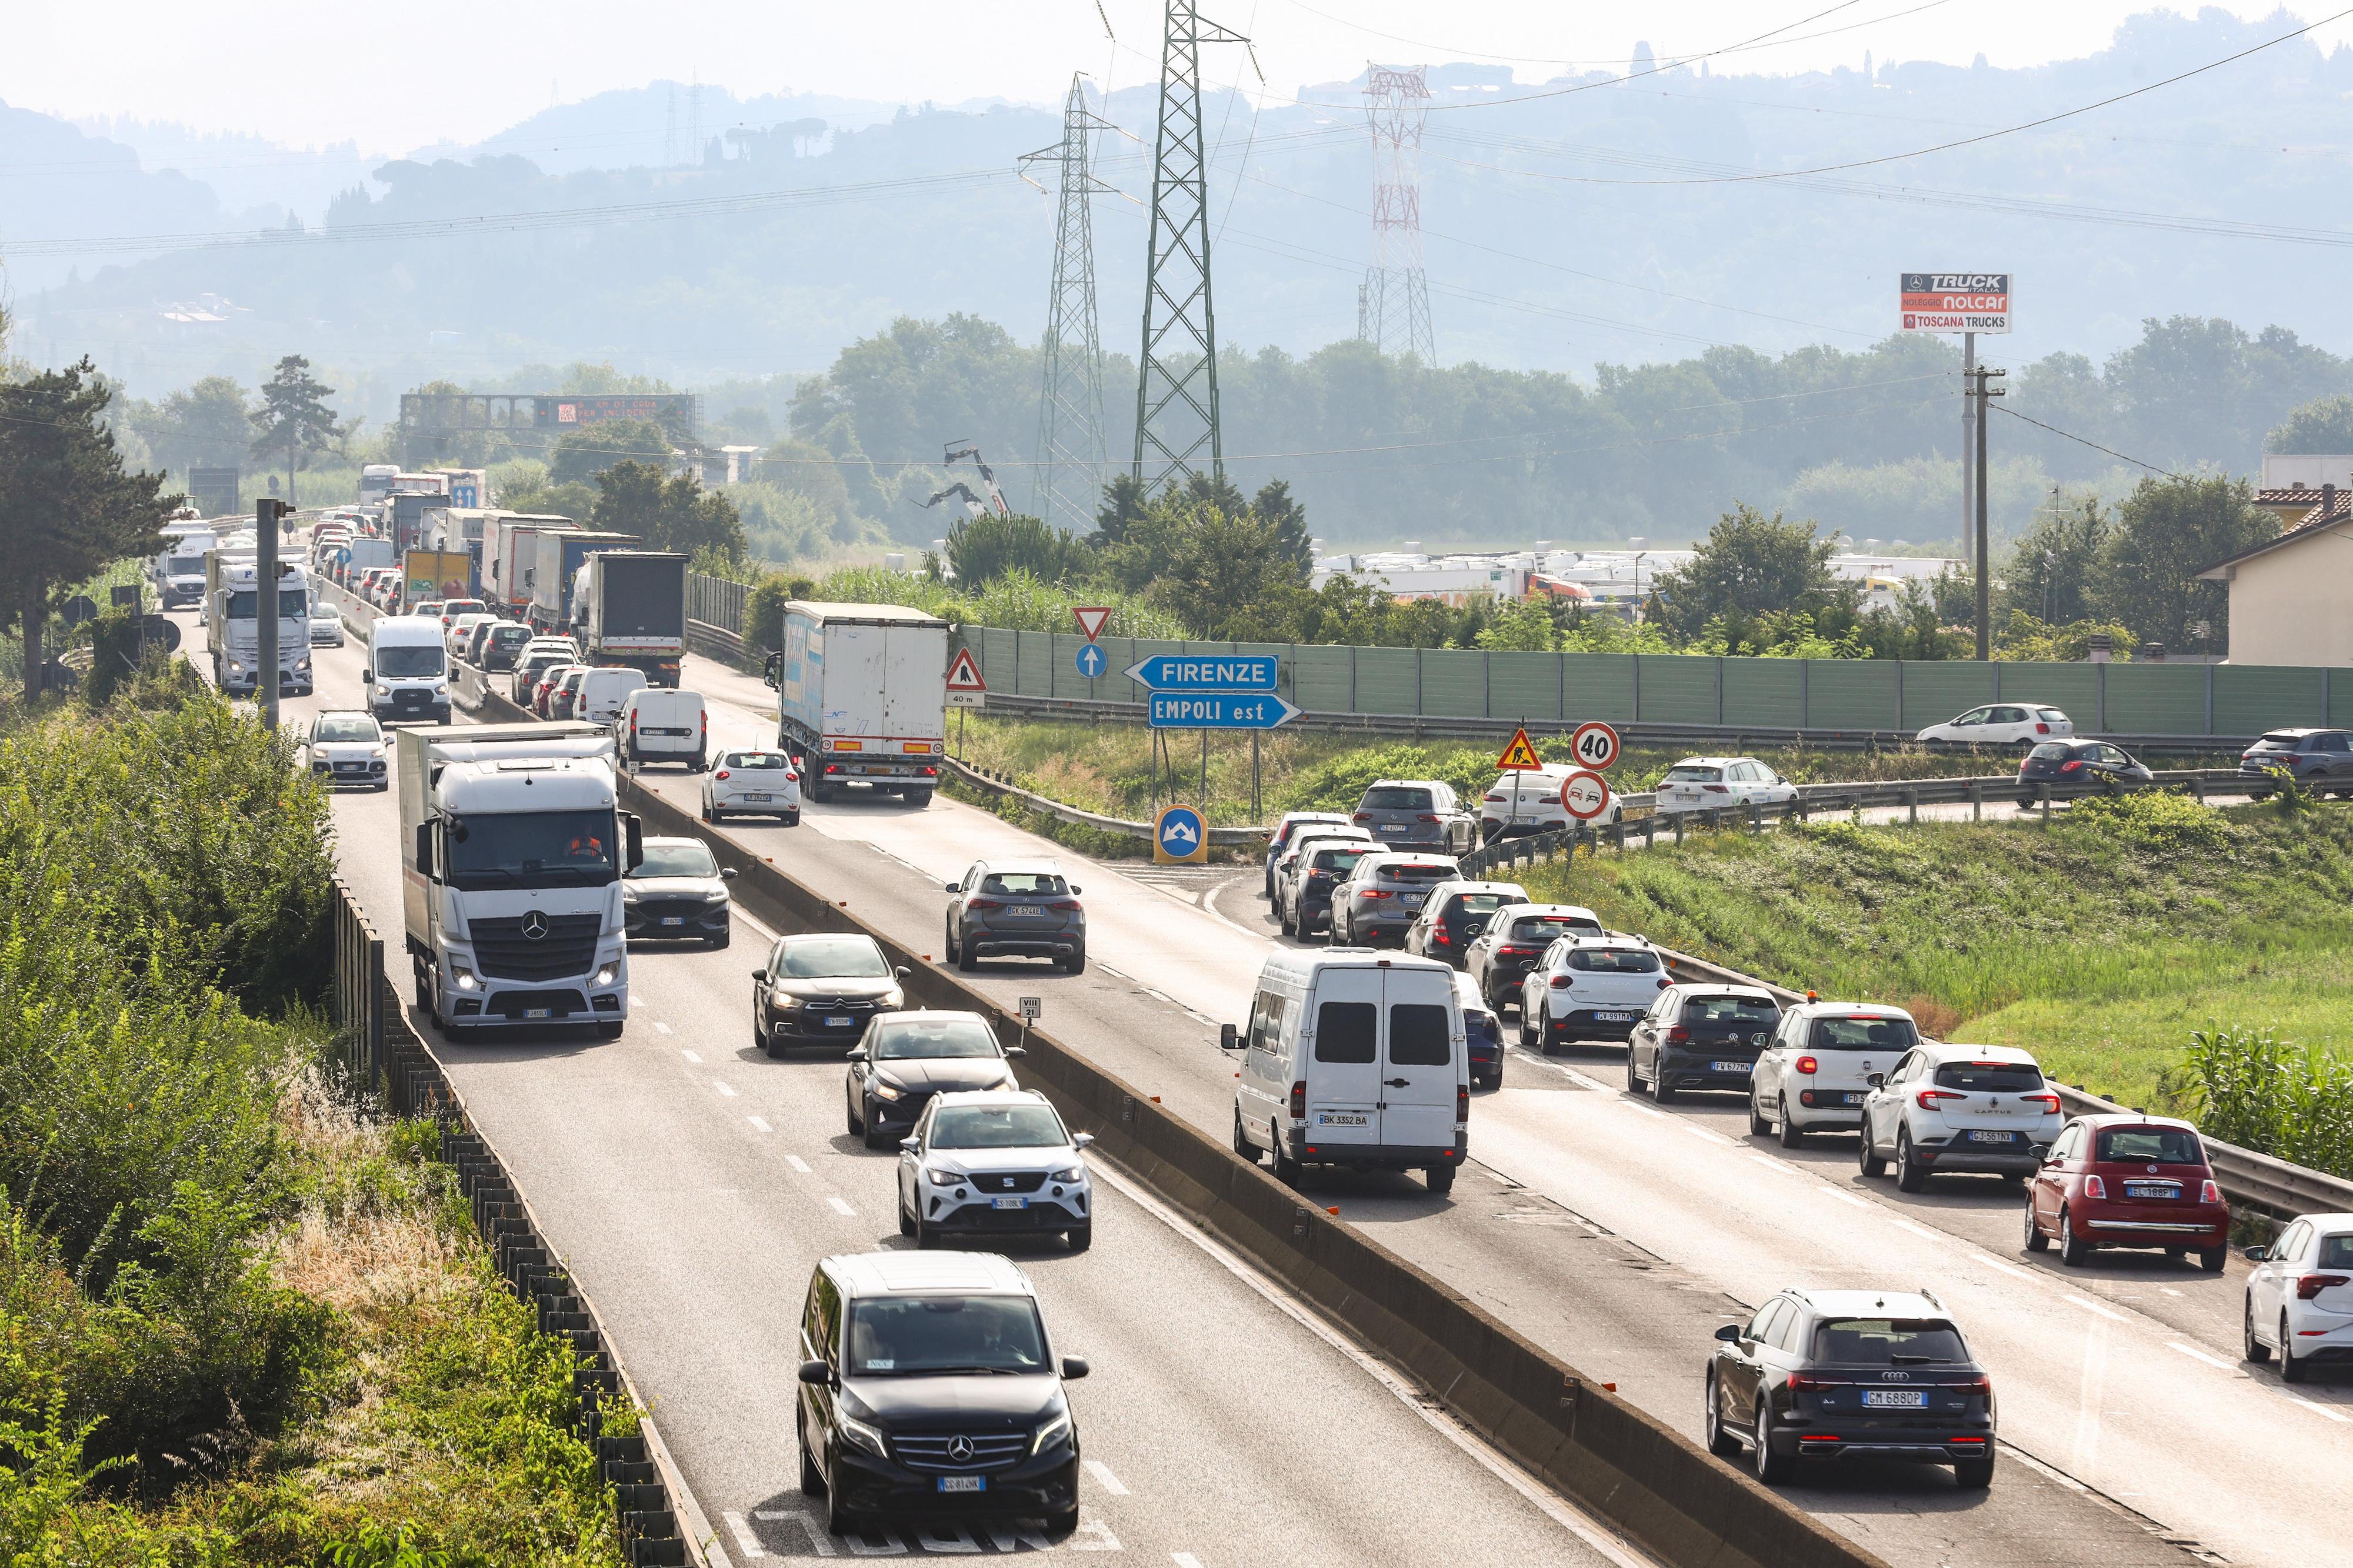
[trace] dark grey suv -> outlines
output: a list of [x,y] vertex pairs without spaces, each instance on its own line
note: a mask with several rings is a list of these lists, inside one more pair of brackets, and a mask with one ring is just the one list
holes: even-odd
[[2322,793],[2353,795],[2353,734],[2342,730],[2289,729],[2267,732],[2242,754],[2239,771],[2241,777],[2257,785],[2251,793],[2261,798],[2268,794],[2269,774],[2275,771],[2289,773],[2299,784]]
[[1464,809],[1451,787],[1437,780],[1379,780],[1366,790],[1354,814],[1353,822],[1395,849],[1424,849],[1445,855],[1466,855],[1478,843],[1475,816]]
[[976,861],[957,880],[945,884],[950,898],[944,935],[945,956],[970,973],[981,956],[1049,957],[1068,973],[1082,973],[1086,965],[1086,923],[1078,887],[1069,884],[1056,860]]

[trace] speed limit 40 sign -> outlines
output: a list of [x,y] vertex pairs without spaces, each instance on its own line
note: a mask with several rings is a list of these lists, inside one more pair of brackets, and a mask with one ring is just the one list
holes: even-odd
[[1564,777],[1560,792],[1560,800],[1564,810],[1578,822],[1590,822],[1605,814],[1609,806],[1611,793],[1607,783],[1599,773],[1580,769]]
[[1612,727],[1601,721],[1588,721],[1579,724],[1572,734],[1571,748],[1574,758],[1580,766],[1597,772],[1607,770],[1618,760],[1621,751],[1620,738]]

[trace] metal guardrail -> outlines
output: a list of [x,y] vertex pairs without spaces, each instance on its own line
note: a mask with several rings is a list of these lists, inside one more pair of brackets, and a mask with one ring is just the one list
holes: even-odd
[[[1026,808],[1065,823],[1144,841],[1153,837],[1152,825],[1086,811],[1021,787],[1007,779],[970,765],[952,756],[944,759],[950,773],[963,784],[999,798],[1013,798]],[[1211,847],[1241,847],[1264,844],[1269,830],[1256,826],[1208,828]]]

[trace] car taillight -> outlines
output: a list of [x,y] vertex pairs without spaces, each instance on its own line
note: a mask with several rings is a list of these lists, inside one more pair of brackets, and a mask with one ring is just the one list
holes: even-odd
[[1818,1391],[1831,1387],[1851,1386],[1849,1380],[1827,1378],[1808,1373],[1794,1372],[1788,1374],[1786,1385],[1790,1391]]
[[724,781],[732,775],[728,769],[720,769],[714,775],[717,780]]
[[2038,721],[2035,728],[2038,734],[2050,734],[2050,727],[2048,723]]
[[2062,1103],[2059,1096],[2053,1092],[2043,1094],[2031,1094],[2021,1097],[2022,1102],[2041,1105],[2049,1111],[2055,1114],[2062,1109]]
[[1303,1080],[1295,1081],[1291,1089],[1289,1100],[1291,1116],[1295,1120],[1303,1120],[1305,1115],[1306,1085]]
[[2313,1300],[2322,1289],[2346,1285],[2348,1281],[2348,1276],[2333,1274],[2307,1274],[2299,1278],[2296,1284],[2297,1298],[2302,1300]]
[[1323,882],[1331,880],[1333,873],[1327,871],[1314,870],[1309,872],[1307,879],[1311,882]]
[[1662,990],[1670,988],[1676,983],[1670,977],[1662,975],[1657,982],[1658,988]]
[[2073,759],[2066,762],[2061,765],[2060,772],[2063,773],[2071,773],[2081,770],[2084,764],[2081,759]]
[[1505,796],[1500,792],[1493,792],[1486,795],[1482,798],[1486,802],[1494,803],[1500,803],[1505,800]]
[[1451,945],[1451,939],[1446,928],[1441,924],[1433,928],[1433,941],[1436,945]]
[[936,776],[939,771],[936,766],[925,765],[920,771],[923,776]]
[[2219,1205],[2224,1202],[2217,1183],[2210,1178],[2201,1183],[2200,1201],[2203,1205]]
[[1983,1373],[1973,1378],[1944,1384],[1944,1386],[1959,1390],[1965,1393],[1990,1396],[1990,1378]]
[[1393,896],[1387,892],[1377,889],[1366,889],[1359,892],[1356,896],[1366,900],[1377,900]]
[[825,773],[829,775],[843,773],[843,766],[839,763],[828,763],[825,769]]
[[1794,1065],[1796,1072],[1802,1076],[1811,1076],[1817,1074],[1819,1068],[1818,1058],[1809,1054],[1799,1058]]
[[2107,1196],[2103,1178],[2096,1173],[2084,1176],[2084,1193],[2086,1197],[2104,1199]]
[[1703,784],[1702,789],[1705,793],[1729,794],[1728,786],[1721,784]]
[[1549,988],[1556,990],[1567,990],[1570,984],[1569,975],[1564,973],[1555,973],[1548,981]]
[[1441,819],[1437,816],[1430,814],[1421,814],[1418,816],[1417,820],[1427,823],[1436,823]]
[[1046,900],[1045,907],[1057,910],[1076,910],[1082,907],[1077,899],[1066,899]]
[[1955,1100],[1965,1099],[1966,1095],[1960,1092],[1936,1089],[1924,1089],[1915,1095],[1915,1102],[1923,1109],[1936,1109],[1935,1101],[1950,1099]]
[[797,773],[788,770],[785,775],[786,783],[797,783],[799,779]]
[[1685,1042],[1691,1038],[1690,1031],[1686,1027],[1678,1026],[1670,1029],[1665,1037],[1670,1042]]
[[1374,820],[1370,813],[1359,812],[1354,815],[1353,821],[1359,823],[1366,823]]
[[966,907],[968,910],[988,910],[1002,907],[999,901],[992,899],[975,898],[967,900]]
[[1537,949],[1514,946],[1499,946],[1496,950],[1496,957],[1537,957]]

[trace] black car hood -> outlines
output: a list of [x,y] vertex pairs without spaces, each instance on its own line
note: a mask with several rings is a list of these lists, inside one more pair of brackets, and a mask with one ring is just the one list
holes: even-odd
[[626,879],[626,886],[636,891],[640,898],[675,899],[680,898],[698,898],[711,892],[723,890],[725,885],[718,877],[657,877],[631,876]]
[[776,983],[776,989],[784,994],[798,999],[818,998],[853,1000],[877,998],[895,988],[900,983],[894,978],[793,978]]
[[942,1092],[994,1087],[1007,1076],[1010,1063],[998,1057],[944,1058],[892,1058],[871,1064],[875,1071],[887,1080],[902,1087],[928,1092]]
[[1043,1373],[1035,1374],[972,1374],[925,1376],[870,1376],[845,1380],[844,1389],[893,1429],[915,1430],[968,1423],[980,1429],[1026,1428],[1040,1423],[1058,1400],[1059,1378]]

